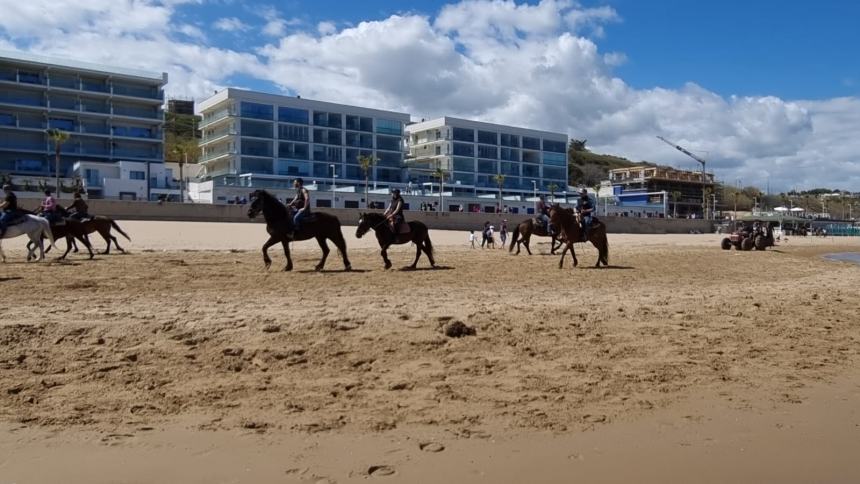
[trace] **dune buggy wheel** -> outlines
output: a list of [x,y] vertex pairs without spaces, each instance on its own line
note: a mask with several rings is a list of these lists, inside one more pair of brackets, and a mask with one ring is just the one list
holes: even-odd
[[721,248],[724,250],[730,250],[732,246],[731,240],[728,238],[723,238],[721,242]]
[[744,251],[748,251],[752,249],[754,246],[754,242],[752,238],[748,237],[745,237],[741,242],[740,248]]
[[760,251],[764,251],[768,245],[766,237],[762,235],[759,235],[755,237],[754,241],[754,245],[755,249]]

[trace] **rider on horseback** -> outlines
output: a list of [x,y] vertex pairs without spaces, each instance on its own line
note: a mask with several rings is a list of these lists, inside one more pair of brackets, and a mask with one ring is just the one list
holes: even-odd
[[302,221],[310,215],[310,196],[308,191],[303,185],[303,178],[296,178],[294,181],[294,186],[297,190],[297,193],[295,197],[287,206],[297,209],[293,217],[291,230],[287,234],[288,239],[293,239],[296,233],[300,230]]
[[58,205],[52,194],[51,189],[45,189],[44,193],[46,198],[42,202],[39,209],[41,216],[48,220],[51,225],[55,224],[62,220],[57,210]]
[[593,222],[593,217],[594,207],[588,194],[587,189],[583,188],[580,191],[580,197],[577,204],[577,211],[579,212],[581,221],[581,241],[587,241],[589,232]]
[[400,226],[404,221],[403,211],[404,207],[404,202],[399,189],[396,188],[391,191],[391,203],[384,213],[384,214],[389,222],[392,232],[397,236]]
[[549,204],[546,203],[544,195],[540,195],[536,207],[536,211],[538,218],[542,221],[547,234],[551,236],[554,235],[554,229],[550,221],[549,212],[550,208]]
[[0,240],[4,236],[8,226],[18,214],[18,204],[16,195],[13,193],[11,184],[6,183],[2,188],[5,193],[5,196],[2,202],[0,202]]
[[88,204],[84,201],[80,192],[76,190],[73,195],[74,199],[73,203],[66,208],[67,211],[71,213],[71,218],[79,221],[90,217],[88,213]]

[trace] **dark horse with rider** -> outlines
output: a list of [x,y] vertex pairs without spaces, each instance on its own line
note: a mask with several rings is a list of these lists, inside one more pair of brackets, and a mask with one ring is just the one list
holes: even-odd
[[436,267],[433,251],[433,247],[429,234],[429,229],[424,223],[417,221],[406,222],[404,215],[405,204],[399,189],[393,189],[391,203],[384,213],[380,214],[371,212],[361,213],[355,237],[360,238],[370,230],[374,231],[381,250],[381,254],[386,269],[392,268],[392,264],[387,254],[388,249],[391,245],[404,244],[411,242],[416,245],[416,253],[414,261],[408,268],[415,269],[422,253],[426,255],[432,267]]

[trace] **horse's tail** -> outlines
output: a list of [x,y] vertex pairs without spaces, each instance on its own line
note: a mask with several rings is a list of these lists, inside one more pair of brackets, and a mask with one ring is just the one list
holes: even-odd
[[509,249],[509,252],[512,252],[515,246],[519,239],[520,233],[520,227],[518,224],[514,229],[512,234],[511,241]]
[[130,237],[123,231],[113,219],[110,220],[111,226],[111,227],[123,236],[129,241],[131,241]]
[[607,266],[609,265],[608,258],[608,238],[606,233],[605,226],[599,231],[599,237],[597,246],[599,253],[599,259],[602,260],[604,265]]

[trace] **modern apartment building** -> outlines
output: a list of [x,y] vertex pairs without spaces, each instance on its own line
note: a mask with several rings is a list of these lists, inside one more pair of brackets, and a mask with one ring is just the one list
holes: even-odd
[[163,88],[167,81],[166,75],[18,53],[0,52],[0,173],[22,176],[54,176],[54,148],[46,133],[50,127],[68,132],[72,137],[61,146],[60,177],[69,177],[72,173],[73,165],[80,161],[94,162],[84,175],[90,196],[98,197],[101,188],[95,181],[100,179],[98,163],[112,163],[122,160],[161,164],[163,160],[162,112]]
[[420,184],[438,182],[433,172],[440,168],[446,174],[445,183],[455,196],[478,196],[494,194],[498,196],[501,181],[503,196],[527,197],[539,192],[564,192],[568,185],[567,150],[568,138],[566,134],[541,131],[448,117],[407,125],[409,177]]
[[358,161],[359,156],[372,156],[377,160],[369,179],[387,184],[403,183],[404,128],[411,118],[407,114],[228,88],[198,104],[198,112],[202,117],[202,162],[205,166],[205,177],[216,185],[238,185],[259,188],[288,189],[294,177],[303,177],[310,183],[315,179],[318,183],[335,184],[341,188],[363,186],[365,177]]

